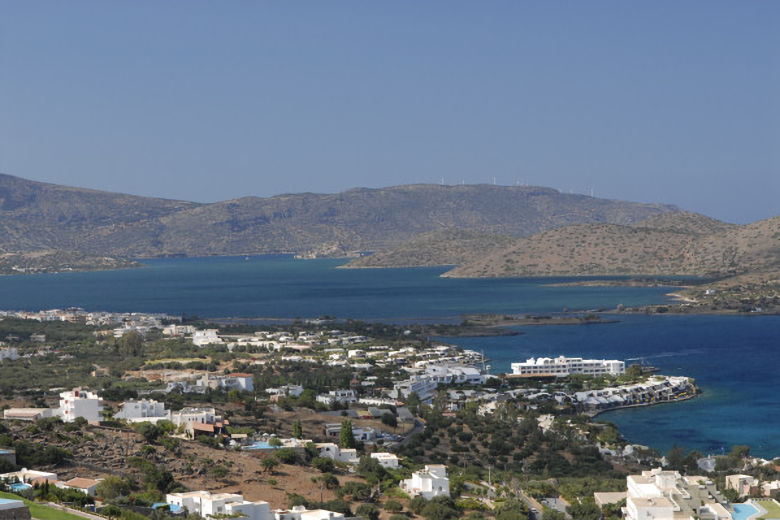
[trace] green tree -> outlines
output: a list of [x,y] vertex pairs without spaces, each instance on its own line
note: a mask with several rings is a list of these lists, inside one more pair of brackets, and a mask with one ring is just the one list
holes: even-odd
[[568,513],[572,516],[573,520],[600,520],[602,516],[602,512],[592,499],[588,499],[578,502],[574,502],[566,508]]
[[117,341],[117,351],[122,355],[128,357],[136,357],[142,354],[143,348],[143,337],[136,331],[131,331],[126,333],[120,338]]
[[303,437],[303,433],[301,421],[298,419],[296,419],[293,424],[293,437],[297,439],[301,439]]
[[398,513],[403,510],[403,506],[401,502],[397,500],[391,499],[384,504],[384,509],[389,512],[394,513]]
[[396,428],[398,423],[397,424],[397,419],[394,414],[388,413],[386,413],[381,416],[381,421],[383,424],[393,428]]
[[357,507],[356,512],[357,515],[367,520],[378,520],[379,518],[380,511],[375,505],[367,503],[363,503]]
[[120,477],[111,475],[103,479],[98,485],[96,489],[97,496],[105,500],[110,500],[122,496],[128,496],[132,490],[130,483]]
[[424,497],[419,495],[412,498],[409,503],[409,509],[413,514],[419,515],[428,502]]
[[281,448],[275,452],[275,457],[279,459],[282,463],[289,464],[294,464],[297,458],[296,454],[293,448]]
[[421,515],[427,520],[451,520],[458,517],[459,513],[452,499],[446,496],[440,496],[432,499],[422,508]]
[[352,426],[352,422],[349,420],[343,420],[341,425],[340,436],[340,447],[344,449],[356,448],[356,443],[354,437]]
[[152,423],[148,422],[143,422],[135,424],[134,428],[137,432],[141,434],[148,443],[154,443],[157,439],[162,433],[162,430],[156,425]]
[[412,392],[407,396],[406,403],[407,407],[413,415],[418,415],[421,402],[419,396],[416,392]]
[[279,466],[280,462],[274,456],[269,456],[262,460],[261,464],[264,470],[272,475],[274,469]]
[[497,509],[495,513],[495,520],[527,520],[528,516],[528,511],[525,505],[517,499],[511,498],[501,504]]
[[315,457],[311,463],[314,468],[324,473],[329,472],[333,472],[335,465],[332,459],[324,457]]

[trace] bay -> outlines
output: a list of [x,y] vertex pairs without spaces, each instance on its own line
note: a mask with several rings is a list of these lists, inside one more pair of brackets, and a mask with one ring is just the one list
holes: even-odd
[[669,287],[642,288],[632,287],[547,287],[548,283],[565,282],[572,279],[502,279],[480,280],[439,278],[446,268],[439,267],[406,269],[335,269],[346,261],[342,259],[297,260],[289,256],[182,258],[143,260],[147,267],[125,270],[0,277],[0,309],[35,310],[76,306],[90,310],[160,312],[176,315],[184,314],[215,318],[224,317],[312,318],[324,315],[346,318],[389,321],[454,320],[464,313],[545,312],[561,311],[565,307],[572,309],[590,309],[668,301]]
[[581,326],[517,327],[525,334],[511,337],[461,338],[450,340],[464,347],[482,350],[489,359],[493,372],[510,372],[510,363],[534,356],[554,357],[558,355],[625,360],[629,362],[643,362],[659,367],[661,374],[693,377],[703,393],[690,401],[612,411],[599,415],[598,420],[614,422],[626,438],[633,442],[648,445],[666,452],[675,444],[707,454],[719,454],[738,444],[748,444],[753,454],[765,457],[780,457],[780,316],[742,316],[618,315],[619,323]]
[[[438,277],[446,268],[336,270],[345,260],[296,260],[289,256],[251,256],[144,260],[145,268],[113,271],[0,277],[0,308],[32,310],[76,306],[91,310],[155,312],[212,317],[310,318],[327,315],[345,318],[402,322],[426,321],[455,322],[465,313],[553,313],[568,309],[583,310],[668,302],[669,287],[552,287],[548,285],[573,279],[487,279],[467,280]],[[565,355],[631,360],[642,358],[668,374],[694,377],[704,393],[693,401],[611,412],[599,417],[616,423],[628,439],[666,451],[674,444],[714,454],[735,444],[750,444],[753,453],[767,457],[780,455],[780,316],[673,316],[617,315],[618,323],[581,326],[550,326],[520,327],[523,336],[447,339],[462,346],[483,350],[491,360],[493,372],[508,371],[510,363],[531,357]]]

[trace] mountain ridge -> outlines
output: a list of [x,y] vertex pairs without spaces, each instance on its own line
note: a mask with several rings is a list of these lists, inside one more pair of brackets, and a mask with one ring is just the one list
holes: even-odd
[[419,234],[445,229],[457,229],[517,237],[577,222],[602,222],[632,224],[657,214],[679,210],[675,206],[619,201],[564,193],[545,187],[472,185],[445,186],[425,184],[405,185],[382,188],[357,188],[333,194],[296,193],[265,197],[249,196],[210,204],[123,194],[30,181],[0,173],[0,252],[27,252],[39,250],[69,250],[91,255],[140,258],[173,255],[196,256],[303,252],[332,243],[340,251],[373,251],[397,245]]

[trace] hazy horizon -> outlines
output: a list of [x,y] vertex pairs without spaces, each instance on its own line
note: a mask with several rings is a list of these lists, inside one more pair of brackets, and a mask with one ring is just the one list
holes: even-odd
[[743,223],[776,216],[780,206],[780,3],[752,1],[739,3],[702,0],[684,3],[665,1],[632,5],[611,1],[565,4],[501,2],[486,4],[456,1],[444,3],[269,3],[147,2],[108,4],[99,1],[4,3],[0,20],[0,59],[4,73],[0,86],[0,171],[31,180],[146,196],[205,202],[306,192],[335,193],[359,187],[374,188],[408,184],[525,184],[605,198],[674,205],[729,222]]

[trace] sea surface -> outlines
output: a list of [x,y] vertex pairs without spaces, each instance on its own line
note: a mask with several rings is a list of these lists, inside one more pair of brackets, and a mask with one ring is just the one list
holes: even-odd
[[215,318],[219,317],[314,318],[325,315],[342,318],[394,321],[455,320],[465,313],[548,312],[576,309],[614,308],[617,304],[632,305],[666,301],[671,288],[595,287],[546,287],[548,283],[567,282],[571,278],[470,280],[438,277],[448,269],[442,267],[403,269],[336,269],[344,259],[297,260],[290,256],[253,256],[142,260],[147,267],[123,270],[0,277],[0,309],[36,310],[74,306],[89,310],[154,312]]
[[662,374],[693,377],[703,393],[697,398],[683,402],[611,411],[598,415],[598,420],[615,423],[626,438],[633,442],[651,446],[665,453],[676,444],[708,454],[719,454],[737,444],[748,444],[753,454],[765,457],[780,457],[780,316],[726,316],[632,315],[616,317],[619,323],[588,325],[518,327],[524,334],[512,337],[460,338],[448,340],[461,346],[484,351],[493,373],[510,371],[510,363],[531,357],[564,355],[625,360],[629,363],[643,363],[659,367]]
[[[144,260],[148,267],[127,270],[0,277],[0,309],[35,310],[76,306],[91,310],[155,312],[206,317],[312,318],[322,316],[400,322],[457,322],[465,313],[554,313],[564,310],[585,310],[668,302],[669,287],[548,287],[569,278],[463,280],[438,277],[446,268],[336,270],[343,260],[296,260],[288,256],[255,256]],[[660,367],[663,374],[694,376],[704,394],[690,401],[606,413],[598,417],[616,423],[629,440],[666,451],[675,444],[706,453],[719,453],[736,444],[750,444],[753,453],[765,457],[780,456],[780,316],[721,316],[617,315],[618,324],[519,327],[520,336],[452,339],[453,343],[484,351],[494,373],[508,371],[510,363],[534,356],[568,355],[641,361]]]

